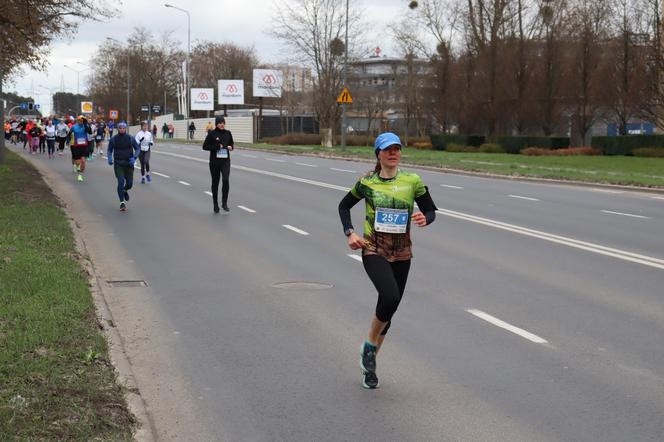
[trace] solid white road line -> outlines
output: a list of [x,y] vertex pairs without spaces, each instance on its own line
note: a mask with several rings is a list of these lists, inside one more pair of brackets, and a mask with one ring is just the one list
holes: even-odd
[[212,192],[208,191],[204,191],[204,193],[210,196],[213,196]]
[[330,168],[330,170],[341,172],[353,173],[357,173],[357,171],[353,170],[344,169],[336,168]]
[[522,337],[532,342],[539,344],[547,344],[548,341],[538,336],[518,327],[514,326],[491,315],[479,310],[475,309],[468,309],[467,312],[496,326],[509,331]]
[[316,165],[310,164],[297,162],[296,165],[304,166],[309,167],[319,167]]
[[523,227],[501,222],[449,210],[439,209],[437,213],[455,218],[480,224],[548,241],[591,252],[607,256],[664,270],[664,260],[657,258],[612,248],[567,237],[561,236]]
[[357,261],[362,262],[362,258],[361,255],[351,254],[347,254],[347,256]]
[[632,214],[619,212],[612,211],[606,210],[601,210],[601,212],[609,214],[613,214],[618,215],[630,217],[644,219],[651,219],[650,217]]
[[190,183],[183,181],[179,181],[177,182],[186,186],[190,186]]
[[301,235],[307,236],[310,234],[307,232],[297,228],[290,225],[285,224],[283,225],[282,226]]
[[[437,213],[451,217],[480,224],[528,236],[607,256],[664,270],[664,259],[657,258],[595,244],[514,225],[479,217],[461,212],[439,209]],[[244,171],[312,185],[344,192],[348,192],[351,188],[322,182],[269,171],[242,166],[232,165],[232,168]],[[164,152],[154,152],[160,154],[195,161],[207,164],[208,160],[180,154]]]
[[439,186],[447,188],[463,190],[464,188],[460,186],[457,186],[451,185],[442,184]]
[[255,155],[245,154],[241,154],[241,156],[249,158],[257,158],[257,156]]
[[239,205],[236,207],[240,208],[240,209],[250,213],[256,213],[256,211],[247,207],[246,207],[242,205]]
[[169,177],[171,176],[167,175],[157,172],[151,172],[152,174],[166,178],[171,178]]
[[651,196],[652,199],[663,200],[664,200],[664,197],[660,196]]
[[277,159],[271,158],[265,158],[265,160],[270,161],[276,162],[280,162],[282,163],[286,161],[284,160]]
[[535,198],[522,196],[510,194],[508,197],[518,199],[520,199],[532,201],[540,201],[539,199]]

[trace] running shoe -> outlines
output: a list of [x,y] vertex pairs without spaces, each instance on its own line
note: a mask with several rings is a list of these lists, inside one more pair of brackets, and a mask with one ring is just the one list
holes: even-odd
[[228,206],[226,205],[222,205],[222,208],[225,212],[229,212],[230,210]]
[[79,174],[77,178],[78,183],[79,182],[83,182],[84,180],[84,176],[81,174]]
[[130,199],[130,195],[129,197],[128,190],[127,192],[125,189],[124,194],[125,201],[129,201]]
[[120,210],[122,211],[126,211],[127,209],[126,203],[125,202],[121,202],[120,205]]
[[363,379],[362,386],[367,389],[376,389],[380,387],[380,384],[377,376],[374,372],[365,371],[363,374]]
[[142,177],[140,182],[141,184],[145,184],[146,180],[145,181],[145,177]]
[[213,209],[214,213],[219,213],[220,210],[219,206],[215,205],[214,205]]
[[376,369],[376,357],[377,347],[365,340],[361,348],[361,353],[360,366],[364,372],[371,372],[375,373]]
[[148,180],[146,181],[151,182],[151,177],[149,173],[146,175],[146,178]]

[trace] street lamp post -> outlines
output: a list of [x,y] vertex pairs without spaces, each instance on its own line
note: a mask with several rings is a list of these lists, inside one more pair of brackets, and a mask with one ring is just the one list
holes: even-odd
[[[348,53],[348,28],[349,0],[346,0],[345,27],[345,46],[343,76],[343,85],[345,89],[347,86],[347,75]],[[342,103],[342,113],[341,136],[341,146],[342,150],[345,150],[346,146],[347,118],[346,115],[346,103]]]
[[191,102],[190,75],[189,69],[190,61],[190,14],[187,10],[168,4],[163,5],[168,8],[172,8],[180,11],[186,13],[188,20],[188,39],[187,48],[186,71],[186,95],[187,99],[186,114],[187,125],[186,129],[187,137],[189,137],[189,122]]
[[62,66],[66,68],[67,68],[77,73],[77,87],[78,105],[78,109],[77,113],[81,111],[81,105],[80,94],[79,85],[80,85],[79,81],[80,77],[80,73],[90,69],[91,68],[87,68],[80,70],[74,69],[74,68],[66,64]]
[[130,104],[130,55],[129,46],[115,39],[107,36],[107,40],[111,41],[121,46],[126,46],[127,52],[127,86],[126,111],[125,118],[128,124],[130,124],[129,118]]

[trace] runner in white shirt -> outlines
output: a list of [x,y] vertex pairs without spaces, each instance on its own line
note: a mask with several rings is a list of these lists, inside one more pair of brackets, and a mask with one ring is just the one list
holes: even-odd
[[45,139],[46,139],[48,155],[49,159],[54,158],[55,154],[56,127],[53,124],[52,120],[49,120],[47,125],[45,128]]
[[154,144],[152,132],[148,128],[147,122],[142,122],[140,131],[136,134],[135,138],[140,147],[139,159],[141,166],[141,184],[145,184],[147,178],[147,182],[151,182],[150,171],[150,158],[151,148]]

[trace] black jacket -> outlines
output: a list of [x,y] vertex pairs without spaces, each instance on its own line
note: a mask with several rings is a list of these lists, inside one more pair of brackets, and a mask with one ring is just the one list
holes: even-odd
[[[221,147],[226,148],[230,146],[234,146],[233,138],[231,132],[225,129],[221,130],[215,127],[207,136],[203,144],[203,150],[210,151],[210,162],[217,160],[218,161],[222,160],[216,158],[216,153]],[[229,160],[230,158],[230,152],[229,154]]]
[[110,139],[106,154],[114,159],[113,160],[117,165],[126,166],[130,164],[130,158],[136,159],[140,152],[140,148],[134,137],[127,134],[120,134],[118,133]]

